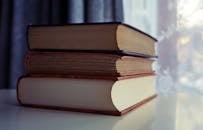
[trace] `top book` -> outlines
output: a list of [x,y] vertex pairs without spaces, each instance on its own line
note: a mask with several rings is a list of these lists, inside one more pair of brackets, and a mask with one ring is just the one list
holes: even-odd
[[77,24],[57,25],[53,26],[53,25],[49,26],[39,25],[32,25],[28,27],[28,41],[29,49],[34,50],[44,50],[42,49],[51,50],[68,50],[92,51],[125,52],[129,52],[137,54],[147,55],[151,56],[155,56],[154,44],[156,41],[156,39],[149,35],[135,28],[123,23],[117,22],[112,23],[101,23]]

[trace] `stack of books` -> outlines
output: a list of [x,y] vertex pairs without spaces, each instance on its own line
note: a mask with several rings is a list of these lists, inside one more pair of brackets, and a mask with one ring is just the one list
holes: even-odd
[[28,40],[29,50],[25,58],[25,68],[27,72],[27,75],[20,78],[17,87],[17,96],[18,100],[21,105],[39,108],[55,109],[64,110],[95,113],[114,115],[122,115],[134,109],[156,97],[154,89],[154,82],[155,76],[152,67],[152,63],[156,58],[154,46],[155,46],[156,39],[141,31],[123,23],[114,23],[75,24],[59,26],[28,26]]

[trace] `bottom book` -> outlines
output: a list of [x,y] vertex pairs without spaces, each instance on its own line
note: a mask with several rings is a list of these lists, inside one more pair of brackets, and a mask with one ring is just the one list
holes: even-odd
[[113,115],[118,116],[122,115],[134,109],[156,97],[155,91],[153,86],[155,75],[144,75],[146,76],[141,76],[113,79],[93,79],[89,78],[57,77],[45,77],[41,76],[37,77],[24,77],[20,78],[18,83],[17,90],[17,96],[18,100],[21,105],[33,107],[38,108],[55,109],[62,110],[75,111],[93,113]]
[[[141,106],[135,110],[124,115],[119,117],[115,117],[103,116],[94,114],[90,114],[71,112],[56,111],[52,110],[34,109],[22,108],[18,110],[16,114],[15,115],[19,118],[14,118],[15,116],[12,118],[16,119],[17,124],[17,128],[20,130],[42,130],[39,128],[43,128],[43,130],[50,130],[50,128],[54,130],[56,130],[60,128],[60,130],[94,130],[150,130],[154,127],[154,123],[157,123],[156,116],[156,100],[151,100],[153,101],[148,102],[144,105]],[[164,115],[162,119],[166,118],[164,117]]]

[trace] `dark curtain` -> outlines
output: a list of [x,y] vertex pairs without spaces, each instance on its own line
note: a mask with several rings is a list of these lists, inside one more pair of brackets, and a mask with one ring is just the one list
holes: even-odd
[[26,29],[27,25],[32,24],[58,24],[94,22],[106,22],[121,21],[123,20],[122,1],[120,0],[0,0],[0,88],[16,88],[17,80],[19,77],[25,74],[24,68],[23,64],[24,56],[27,50],[26,35]]

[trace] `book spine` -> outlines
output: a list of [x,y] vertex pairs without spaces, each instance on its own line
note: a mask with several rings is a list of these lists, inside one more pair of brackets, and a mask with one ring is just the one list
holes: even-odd
[[123,115],[133,110],[146,103],[157,97],[157,95],[155,94],[149,97],[134,105],[120,112],[121,115]]

